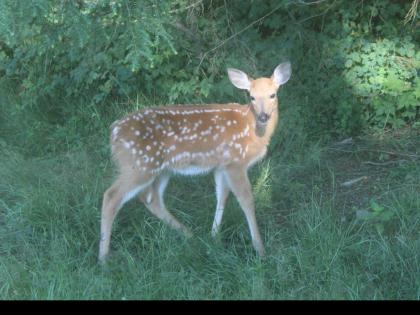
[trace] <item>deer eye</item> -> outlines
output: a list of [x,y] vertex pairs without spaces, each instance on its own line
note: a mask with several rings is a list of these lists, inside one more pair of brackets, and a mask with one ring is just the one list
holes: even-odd
[[251,101],[255,101],[255,97],[251,96]]
[[269,96],[271,97],[269,98],[274,99],[276,95],[276,94],[273,94]]

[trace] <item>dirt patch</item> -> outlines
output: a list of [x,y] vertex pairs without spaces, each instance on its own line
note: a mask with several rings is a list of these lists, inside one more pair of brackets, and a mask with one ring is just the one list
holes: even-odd
[[416,134],[402,140],[394,137],[386,140],[382,139],[365,138],[347,139],[331,145],[324,150],[323,157],[326,163],[326,167],[334,177],[324,182],[323,191],[333,193],[335,202],[344,220],[350,215],[354,215],[355,210],[364,210],[369,208],[369,204],[372,199],[379,200],[391,192],[396,192],[404,188],[406,184],[413,181],[419,184],[419,194],[420,192],[420,136]]

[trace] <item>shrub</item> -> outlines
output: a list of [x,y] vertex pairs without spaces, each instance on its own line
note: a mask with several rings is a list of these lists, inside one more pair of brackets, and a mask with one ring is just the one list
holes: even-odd
[[284,95],[285,103],[298,113],[299,121],[312,136],[358,134],[367,127],[384,128],[399,128],[405,125],[413,125],[419,118],[420,89],[418,76],[420,55],[418,49],[419,37],[416,31],[416,15],[409,24],[405,18],[413,3],[390,0],[362,1],[321,1],[309,3],[302,1],[195,1],[185,0],[163,1],[152,0],[96,1],[58,1],[42,0],[28,3],[20,1],[3,0],[0,4],[0,72],[2,79],[15,84],[19,88],[22,106],[57,114],[46,116],[49,120],[61,114],[74,115],[79,111],[68,107],[69,99],[90,99],[100,110],[109,99],[150,100],[154,103],[180,103],[246,101],[247,97],[232,88],[227,79],[225,67],[236,67],[256,76],[269,74],[278,63],[290,58],[293,65],[293,75]]

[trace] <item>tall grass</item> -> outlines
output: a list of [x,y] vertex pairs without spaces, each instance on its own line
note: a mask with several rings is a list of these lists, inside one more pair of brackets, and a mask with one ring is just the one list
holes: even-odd
[[[236,200],[230,196],[222,226],[221,236],[214,241],[210,235],[215,203],[212,175],[192,178],[173,177],[167,190],[166,201],[168,208],[194,232],[194,238],[188,241],[156,219],[136,200],[129,202],[120,213],[114,225],[109,263],[104,269],[97,264],[101,196],[112,181],[114,174],[107,147],[107,125],[119,115],[116,104],[105,115],[88,107],[56,128],[41,124],[27,129],[16,121],[9,121],[0,140],[0,298],[5,299],[420,299],[420,163],[414,159],[385,166],[360,167],[363,160],[372,159],[379,142],[365,142],[365,152],[353,144],[341,152],[324,145],[308,142],[299,128],[293,127],[293,113],[284,116],[270,148],[267,158],[250,171],[257,205],[257,217],[268,255],[263,261],[254,252],[244,216]],[[383,145],[389,150],[410,150],[419,144],[418,138],[410,138]],[[390,217],[361,217],[357,213],[372,213],[372,200],[391,213]],[[357,176],[362,172],[369,176],[367,181],[348,188],[340,187],[341,182]],[[29,115],[25,117],[27,123],[37,121]],[[54,132],[45,139],[45,131]],[[30,152],[38,146],[35,155]]]

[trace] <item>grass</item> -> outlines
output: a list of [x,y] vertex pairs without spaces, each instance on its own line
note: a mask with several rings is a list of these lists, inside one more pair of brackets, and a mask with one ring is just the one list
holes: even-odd
[[[419,137],[408,133],[399,137],[370,137],[358,138],[349,144],[322,145],[308,142],[298,128],[289,128],[287,114],[283,119],[265,160],[250,171],[255,194],[258,222],[268,254],[264,261],[254,253],[245,219],[236,200],[231,196],[228,201],[220,238],[214,241],[210,235],[215,205],[212,175],[190,178],[172,178],[165,198],[168,208],[194,232],[194,238],[188,241],[156,219],[138,201],[131,201],[123,208],[114,225],[110,261],[104,269],[97,264],[101,199],[104,191],[111,184],[114,174],[107,147],[107,125],[120,114],[115,107],[108,108],[110,114],[104,115],[89,107],[58,126],[36,123],[32,116],[18,116],[22,124],[33,128],[15,128],[17,120],[4,123],[0,145],[0,299],[416,299],[420,299],[420,184]],[[340,184],[362,176],[367,178],[347,187]]]

